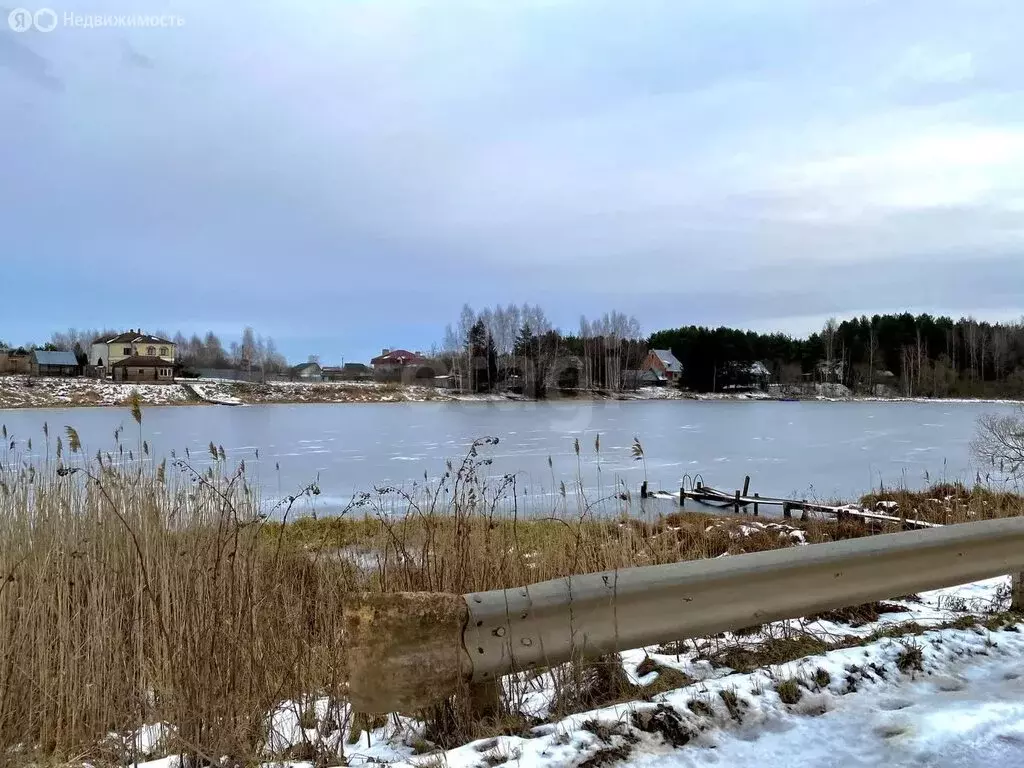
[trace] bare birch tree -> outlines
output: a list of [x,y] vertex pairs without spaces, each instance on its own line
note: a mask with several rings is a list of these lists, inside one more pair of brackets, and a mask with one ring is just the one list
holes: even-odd
[[986,414],[979,419],[976,436],[971,445],[972,451],[978,461],[997,470],[1007,478],[1015,480],[1024,480],[1024,406],[1018,406],[1016,412],[1011,414]]

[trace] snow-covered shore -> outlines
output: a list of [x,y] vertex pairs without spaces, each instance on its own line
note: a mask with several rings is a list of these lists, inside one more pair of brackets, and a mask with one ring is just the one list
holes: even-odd
[[284,403],[365,403],[455,401],[470,402],[506,401],[514,398],[497,395],[467,395],[452,393],[426,386],[399,386],[375,383],[346,382],[334,383],[278,382],[255,384],[225,380],[182,380],[165,384],[116,383],[111,381],[82,378],[37,378],[30,381],[26,376],[0,376],[0,409],[29,408],[60,408],[84,406],[125,406],[135,394],[143,406],[197,405],[202,404],[238,405]]
[[[118,383],[84,378],[37,378],[30,381],[26,376],[0,376],[0,409],[27,408],[60,408],[80,406],[124,406],[136,393],[143,406],[193,405],[205,403],[227,405],[322,403],[406,403],[439,402],[490,403],[529,401],[526,397],[510,394],[466,394],[424,385],[403,385],[374,382],[284,382],[250,383],[220,379],[182,380],[165,384]],[[620,392],[584,391],[553,396],[550,401],[612,401],[616,402],[657,401],[718,402],[724,401],[751,402],[794,400],[833,402],[1008,404],[1020,401],[1004,399],[947,399],[807,396],[803,397],[782,397],[759,392],[731,393],[690,393],[671,387],[646,387],[635,390]]]

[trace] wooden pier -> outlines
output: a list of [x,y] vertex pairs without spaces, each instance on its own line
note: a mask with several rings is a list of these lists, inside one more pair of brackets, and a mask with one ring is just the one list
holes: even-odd
[[[943,527],[939,524],[893,515],[852,505],[836,506],[811,502],[805,499],[790,499],[749,494],[750,476],[744,478],[743,488],[730,493],[705,485],[702,479],[691,481],[691,488],[686,488],[686,478],[679,490],[678,502],[682,509],[688,500],[708,506],[723,508],[732,507],[734,514],[744,513],[752,510],[753,516],[759,516],[761,506],[781,507],[783,518],[792,518],[794,511],[799,511],[803,520],[807,520],[810,513],[814,513],[833,516],[837,520],[858,519],[864,522],[894,523],[907,530]],[[649,495],[646,481],[641,487],[641,497],[646,499]]]

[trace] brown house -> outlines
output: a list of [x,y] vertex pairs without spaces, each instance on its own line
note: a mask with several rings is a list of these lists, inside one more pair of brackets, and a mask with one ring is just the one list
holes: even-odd
[[0,350],[0,374],[27,374],[31,373],[31,366],[32,362],[31,353],[23,348],[13,349]]
[[141,356],[132,355],[114,363],[111,368],[114,381],[125,382],[136,382],[163,383],[172,382],[174,378],[173,364],[159,357]]
[[670,350],[651,349],[641,371],[654,373],[659,384],[675,383],[682,376],[682,365]]

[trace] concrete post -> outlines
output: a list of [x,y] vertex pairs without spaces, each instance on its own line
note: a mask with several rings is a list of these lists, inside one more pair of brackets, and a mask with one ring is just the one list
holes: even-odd
[[[464,596],[432,593],[397,593],[391,594],[353,593],[345,597],[343,609],[350,702],[354,711],[366,714],[383,714],[398,710],[407,711],[421,709],[446,696],[457,694],[464,688],[468,671],[471,667],[467,650],[463,650],[463,630],[468,620],[468,608]],[[474,695],[482,700],[487,694],[481,691]]]

